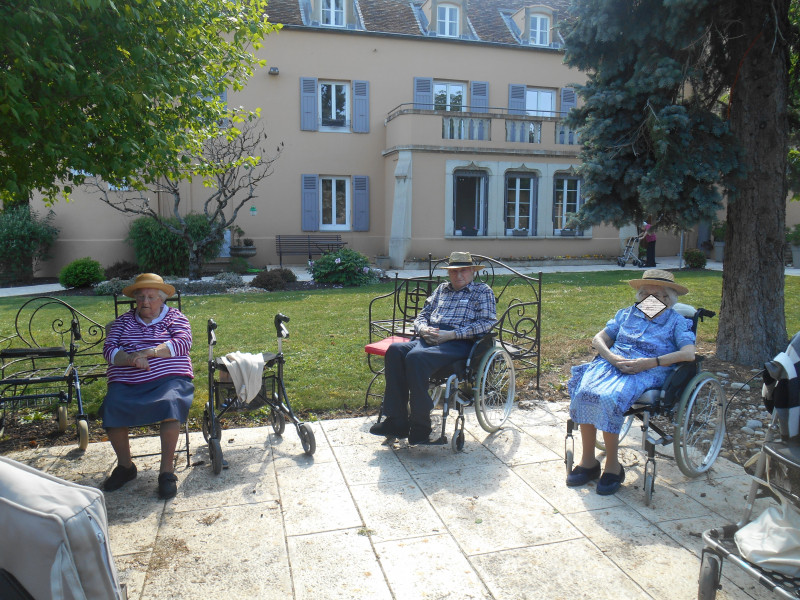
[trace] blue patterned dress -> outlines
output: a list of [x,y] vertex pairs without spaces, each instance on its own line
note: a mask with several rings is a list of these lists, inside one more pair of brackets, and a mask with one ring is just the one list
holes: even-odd
[[[568,389],[571,398],[570,416],[576,424],[593,424],[599,430],[611,433],[619,433],[623,422],[623,414],[645,390],[660,387],[674,367],[670,366],[655,367],[636,374],[624,374],[604,359],[598,356],[591,362],[573,367]],[[691,321],[668,308],[650,321],[635,305],[619,311],[607,324],[604,331],[614,342],[610,349],[612,353],[628,358],[650,358],[674,352],[685,346],[695,344],[695,335],[691,330]]]

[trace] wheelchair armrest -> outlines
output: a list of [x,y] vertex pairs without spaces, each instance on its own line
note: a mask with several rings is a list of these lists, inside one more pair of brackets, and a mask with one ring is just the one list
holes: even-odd
[[482,337],[477,339],[474,343],[467,358],[467,366],[470,366],[475,361],[479,361],[495,344],[495,340],[496,334],[491,332],[486,334]]

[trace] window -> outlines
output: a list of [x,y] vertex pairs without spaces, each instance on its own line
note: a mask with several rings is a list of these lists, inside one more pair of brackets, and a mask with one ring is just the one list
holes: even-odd
[[505,225],[507,235],[536,235],[536,218],[538,207],[537,198],[538,178],[529,174],[519,173],[509,173],[506,178]]
[[[578,212],[581,207],[582,203],[580,188],[580,179],[576,177],[571,177],[557,176],[555,179],[555,186],[553,206],[553,219],[554,235],[564,234],[561,232],[569,226],[568,222],[571,216]],[[582,235],[582,232],[577,232],[578,235]]]
[[302,188],[301,193],[302,231],[317,231],[321,230],[334,231],[348,230],[357,231],[369,231],[369,177],[360,175],[350,176],[340,176],[305,174],[301,177]]
[[344,25],[344,0],[322,0],[321,11],[321,23],[328,26],[343,27]]
[[464,83],[434,82],[434,110],[457,111],[463,111],[465,105],[466,87]]
[[454,176],[454,235],[477,236],[485,235],[485,227],[487,210],[486,203],[487,175],[480,171],[455,171]]
[[350,201],[349,178],[325,177],[320,176],[320,230],[326,230],[349,229],[350,221]]
[[459,11],[457,6],[443,4],[438,6],[437,11],[437,35],[447,37],[459,37]]
[[544,15],[532,15],[530,19],[529,42],[531,45],[540,46],[549,46],[550,18]]
[[551,90],[538,89],[534,88],[527,88],[525,98],[525,106],[527,114],[532,116],[549,117],[555,116],[555,91]]
[[349,85],[345,83],[325,82],[320,82],[319,89],[320,122],[322,127],[333,128],[344,128],[349,127],[348,116],[349,118]]
[[315,78],[300,77],[300,110],[301,118],[300,129],[304,131],[325,131],[363,133],[369,133],[369,82],[357,80],[350,82],[319,81]]

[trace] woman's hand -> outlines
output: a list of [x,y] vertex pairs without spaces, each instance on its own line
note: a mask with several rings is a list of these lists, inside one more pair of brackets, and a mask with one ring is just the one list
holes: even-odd
[[625,374],[636,374],[654,367],[656,364],[654,358],[646,358],[628,359],[622,358],[615,363],[616,368]]
[[149,362],[146,356],[142,353],[135,353],[131,355],[131,366],[138,369],[148,371],[149,369]]

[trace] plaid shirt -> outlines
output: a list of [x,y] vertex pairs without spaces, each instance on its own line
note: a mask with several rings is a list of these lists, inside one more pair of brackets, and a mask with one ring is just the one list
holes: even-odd
[[488,332],[496,324],[496,300],[490,287],[486,284],[473,281],[458,291],[454,290],[450,282],[441,283],[426,301],[425,305],[415,320],[414,324],[416,332],[423,325],[455,331],[456,339],[477,338]]

